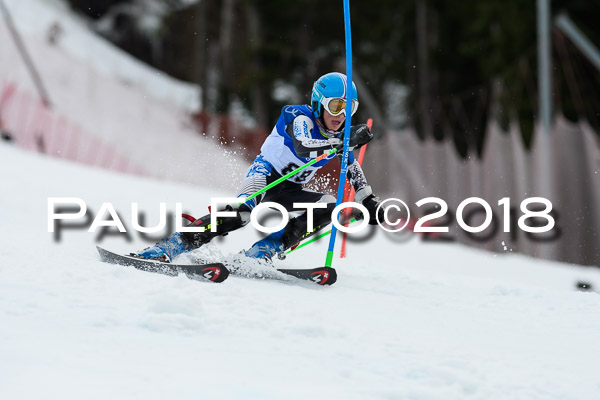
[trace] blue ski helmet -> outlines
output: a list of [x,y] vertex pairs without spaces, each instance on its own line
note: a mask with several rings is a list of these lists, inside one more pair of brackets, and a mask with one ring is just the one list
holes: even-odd
[[[313,85],[311,100],[313,114],[318,120],[323,114],[323,101],[328,98],[338,98],[347,99],[347,78],[345,74],[334,72],[321,76]],[[352,88],[351,99],[356,101],[356,105],[353,109],[353,114],[358,106],[358,102],[356,85],[352,81]]]

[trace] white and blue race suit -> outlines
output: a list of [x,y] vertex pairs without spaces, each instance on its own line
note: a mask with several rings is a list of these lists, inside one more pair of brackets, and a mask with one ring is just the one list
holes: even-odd
[[[261,147],[261,152],[250,166],[238,193],[238,197],[247,197],[264,187],[271,182],[288,173],[303,166],[332,148],[331,142],[322,134],[310,107],[306,105],[288,105],[283,107],[281,114],[274,128]],[[318,170],[336,157],[335,153],[307,167],[280,184],[270,189],[266,193],[247,202],[247,206],[252,210],[261,200],[277,202],[290,211],[294,202],[316,202],[335,203],[335,197],[303,188],[302,185],[310,181]],[[367,184],[363,171],[350,152],[348,162],[348,177],[357,192],[361,189],[368,188],[369,195],[371,191]]]

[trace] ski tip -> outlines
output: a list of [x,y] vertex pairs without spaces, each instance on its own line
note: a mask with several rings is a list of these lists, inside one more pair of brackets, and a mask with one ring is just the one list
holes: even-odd
[[115,262],[111,260],[110,256],[111,252],[97,245],[96,244],[96,248],[99,254],[101,261],[113,263]]
[[335,269],[331,267],[325,266],[321,268],[316,268],[311,274],[311,280],[316,283],[320,285],[333,285],[337,280],[337,273]]

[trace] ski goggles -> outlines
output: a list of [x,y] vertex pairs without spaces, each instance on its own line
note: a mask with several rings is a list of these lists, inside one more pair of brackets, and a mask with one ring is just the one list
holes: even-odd
[[[331,115],[336,116],[342,113],[346,114],[346,99],[340,98],[330,98],[326,97],[321,100],[323,106]],[[353,99],[351,107],[351,115],[354,115],[358,108],[359,103],[357,99]]]

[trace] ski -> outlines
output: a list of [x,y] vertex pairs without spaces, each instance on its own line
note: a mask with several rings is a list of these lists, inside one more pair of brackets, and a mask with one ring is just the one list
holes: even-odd
[[[229,270],[232,275],[254,279],[263,279],[282,280],[281,273],[301,280],[310,281],[319,285],[333,285],[337,280],[337,273],[335,269],[331,267],[323,267],[304,269],[293,269],[277,268],[271,263],[264,260],[254,259],[239,255],[232,257],[226,257],[220,260]],[[200,257],[194,259],[194,263],[203,264],[210,262],[210,258]],[[282,279],[288,282],[291,282],[287,279]]]
[[176,277],[179,273],[183,273],[190,278],[194,279],[198,278],[209,281],[219,283],[227,279],[230,272],[224,264],[220,263],[186,264],[175,264],[138,258],[130,256],[117,254],[96,245],[102,261],[104,262],[126,266],[131,266],[144,271],[163,274]]
[[330,285],[334,284],[337,280],[337,273],[335,269],[331,267],[319,267],[321,268],[305,269],[277,269],[279,272],[296,277],[297,278],[312,281],[320,285]]
[[[102,261],[104,262],[126,266],[130,266],[144,271],[163,274],[171,276],[176,276],[180,273],[184,273],[191,278],[198,278],[219,283],[227,279],[230,274],[230,270],[222,262],[208,262],[200,259],[198,264],[175,264],[151,260],[141,259],[136,257],[114,253],[99,246],[96,246]],[[279,269],[273,268],[273,270],[303,280],[311,281],[319,285],[333,285],[337,280],[337,274],[335,269],[331,267],[320,267],[309,269]],[[229,266],[232,270],[231,273],[235,274],[239,266],[233,264]]]

